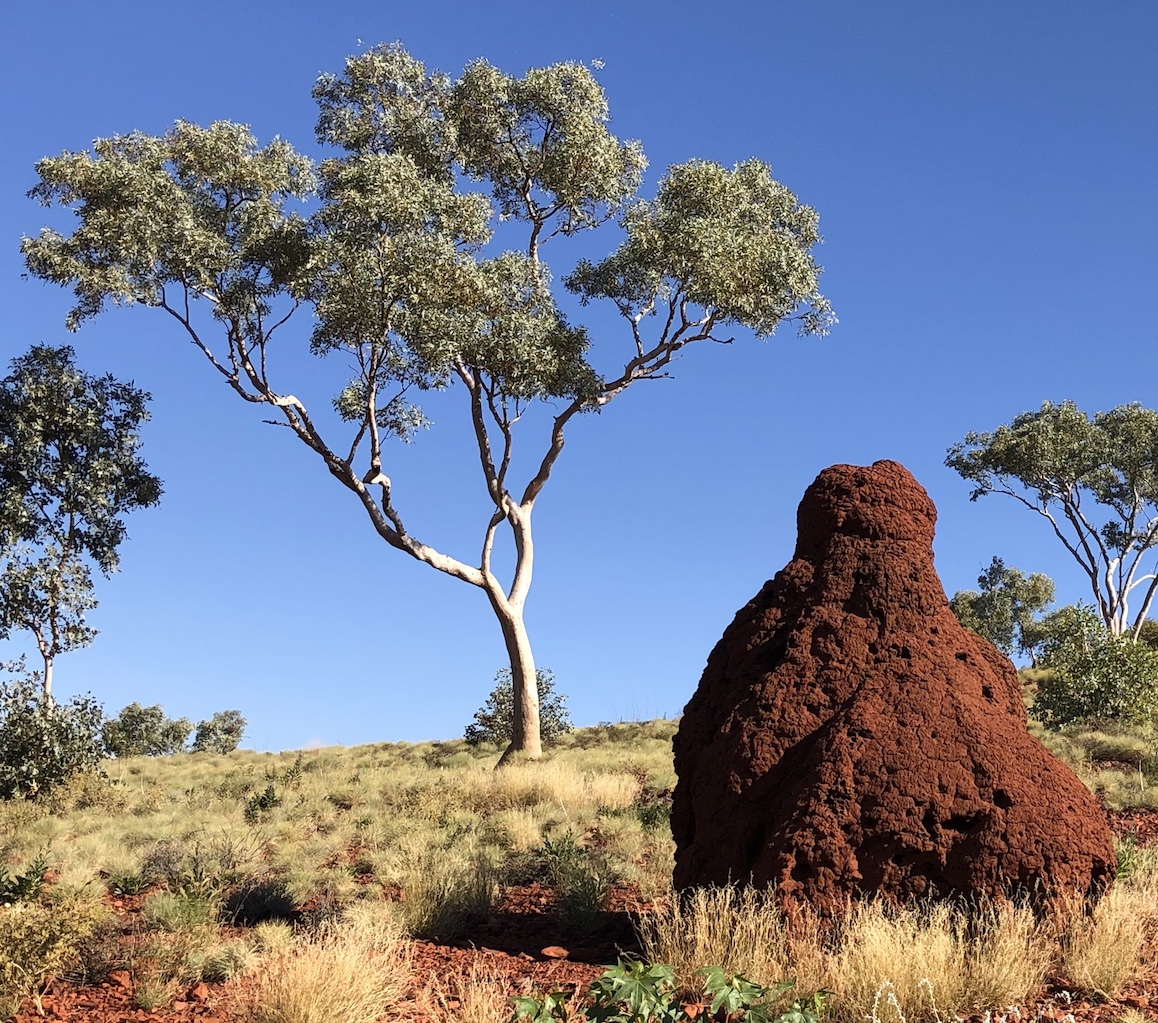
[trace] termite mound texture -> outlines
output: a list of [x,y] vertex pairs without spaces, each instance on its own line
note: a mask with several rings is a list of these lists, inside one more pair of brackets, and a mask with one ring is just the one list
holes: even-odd
[[1075,775],[1029,734],[1016,669],[994,646],[958,625],[934,569],[932,547],[936,510],[926,492],[900,463],[882,460],[869,467],[838,465],[824,470],[805,493],[798,512],[798,541],[794,557],[737,615],[714,649],[673,741],[677,777],[671,820],[676,847],[675,888],[734,883],[774,886],[783,909],[805,901],[824,916],[838,913],[850,899],[877,893],[892,898],[1027,894],[1036,901],[1059,891],[1098,892],[1113,879],[1115,860],[1111,835],[1099,804]]

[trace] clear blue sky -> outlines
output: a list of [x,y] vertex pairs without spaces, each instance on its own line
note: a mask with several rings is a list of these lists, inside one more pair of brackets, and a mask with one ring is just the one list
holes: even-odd
[[[1149,0],[1093,4],[1046,2],[631,2],[339,2],[207,0],[195,5],[48,0],[6,8],[0,50],[5,145],[0,160],[0,362],[39,342],[74,344],[83,367],[132,379],[155,396],[143,452],[167,488],[161,506],[132,516],[119,575],[98,584],[95,645],[57,661],[58,692],[91,691],[111,712],[136,699],[196,719],[233,706],[250,720],[246,744],[265,749],[460,735],[505,657],[482,593],[410,561],[375,538],[352,500],[293,439],[229,394],[161,312],[113,310],[70,338],[62,326],[68,295],[22,277],[18,241],[44,224],[46,212],[26,198],[36,159],[132,129],[161,133],[176,119],[242,121],[314,153],[312,82],[370,44],[398,39],[428,65],[454,74],[479,55],[511,73],[562,60],[600,61],[617,135],[641,139],[650,162],[645,195],[667,165],[696,157],[729,164],[755,155],[822,215],[824,288],[841,320],[828,340],[799,340],[788,327],[764,344],[749,337],[689,354],[670,381],[639,384],[604,412],[575,423],[564,459],[536,510],[538,565],[527,616],[539,664],[553,668],[577,723],[677,714],[694,689],[708,652],[737,609],[791,557],[799,496],[825,465],[893,457],[910,468],[938,504],[937,567],[948,592],[971,585],[991,557],[1056,578],[1063,602],[1083,596],[1078,570],[1038,520],[1000,496],[969,504],[967,485],[942,464],[947,445],[1049,400],[1073,399],[1090,412],[1134,400],[1153,406],[1158,355],[1153,304],[1158,268],[1158,6]],[[459,404],[431,408],[436,425],[388,466],[411,531],[464,559],[475,556],[486,511]],[[622,365],[625,336],[612,318],[576,314],[592,326],[598,366]],[[546,254],[560,277],[576,256],[562,245]]]

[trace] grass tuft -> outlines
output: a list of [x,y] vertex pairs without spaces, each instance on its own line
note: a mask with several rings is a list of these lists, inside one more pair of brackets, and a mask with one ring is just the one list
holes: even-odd
[[281,951],[264,955],[248,975],[252,983],[236,989],[237,1006],[244,1019],[257,1023],[373,1023],[386,1013],[405,991],[409,969],[409,948],[399,933],[387,934],[380,926],[372,927],[365,923],[324,925],[313,937],[302,938]]

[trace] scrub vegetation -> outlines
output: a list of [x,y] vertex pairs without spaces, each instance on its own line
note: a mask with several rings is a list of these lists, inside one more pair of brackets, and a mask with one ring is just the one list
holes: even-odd
[[[246,751],[126,757],[104,762],[104,776],[83,772],[44,799],[0,802],[0,993],[9,1012],[52,989],[52,978],[95,985],[121,976],[138,1008],[164,1011],[202,984],[227,1018],[260,1021],[369,1021],[398,1017],[505,1021],[513,1018],[640,1018],[646,1007],[668,1019],[691,1018],[717,998],[734,1019],[887,1018],[896,1011],[913,1021],[1031,1004],[1060,975],[1074,998],[1108,999],[1120,994],[1145,967],[1158,914],[1158,857],[1128,837],[1120,843],[1121,880],[1091,914],[1076,901],[1045,921],[1019,906],[892,908],[866,903],[834,927],[779,915],[763,892],[707,889],[681,902],[670,891],[673,848],[667,824],[673,721],[583,727],[561,734],[547,759],[496,772],[501,743],[436,742],[383,744],[275,754]],[[542,891],[567,944],[597,943],[613,900],[630,910],[636,941],[627,943],[628,958],[587,982],[526,990],[458,952],[470,966],[432,976],[417,965],[417,949],[469,944],[512,891]],[[1153,806],[1158,760],[1141,730],[1041,734],[1112,807]]]

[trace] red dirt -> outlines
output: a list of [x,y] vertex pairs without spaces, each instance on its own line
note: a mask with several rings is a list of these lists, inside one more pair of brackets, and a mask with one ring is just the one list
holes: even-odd
[[[431,1009],[430,988],[433,981],[449,994],[454,991],[453,978],[468,978],[473,969],[486,976],[505,979],[510,996],[557,989],[582,992],[617,956],[638,952],[632,936],[630,912],[638,903],[634,890],[624,887],[612,890],[611,909],[588,935],[567,934],[556,911],[553,893],[539,885],[508,888],[496,913],[455,944],[414,942],[410,998],[390,1018],[415,1020],[448,1017],[445,1010]],[[13,1023],[42,1023],[46,1020],[64,1023],[241,1023],[231,1008],[226,984],[210,984],[183,990],[170,1006],[150,1012],[135,1008],[124,977],[94,986],[77,986],[64,981],[52,981],[41,999],[45,1015],[39,1016],[30,998]],[[1066,1000],[1064,978],[1055,977],[1033,1004],[1020,1006],[1022,1019],[1062,1020],[1070,1015],[1075,1023],[1111,1023],[1127,1008],[1136,1008],[1157,1019],[1148,1006],[1158,1007],[1158,956],[1150,955],[1154,967],[1146,977],[1130,986],[1117,1001],[1099,1004]],[[1158,842],[1158,811],[1133,810],[1107,813],[1110,826],[1118,835],[1134,834],[1140,846]],[[126,899],[118,911],[124,914],[126,925],[138,899]],[[567,958],[555,958],[564,949]]]
[[1114,855],[1110,833],[1096,800],[1070,769],[1028,733],[1019,677],[1008,658],[957,622],[934,569],[932,545],[937,510],[920,484],[897,462],[880,461],[869,467],[838,465],[824,470],[806,491],[798,510],[798,540],[794,557],[737,615],[713,651],[673,741],[677,778],[672,809],[676,888],[750,880],[757,887],[773,886],[786,911],[804,903],[823,915],[840,914],[848,899],[875,892],[903,902],[912,898],[999,895],[1013,889],[1035,898],[1050,891],[1096,890],[1113,877]]

